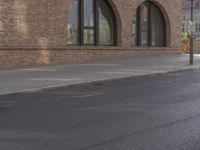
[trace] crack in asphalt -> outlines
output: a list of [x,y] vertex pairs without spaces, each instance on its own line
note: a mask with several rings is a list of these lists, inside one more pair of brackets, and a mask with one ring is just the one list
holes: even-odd
[[151,131],[167,127],[173,125],[180,123],[196,118],[200,117],[200,114],[196,114],[198,115],[191,116],[184,119],[177,120],[167,123],[151,128],[147,128],[147,129],[131,133],[126,135],[120,136],[116,138],[115,138],[105,141],[95,144],[82,148],[78,149],[81,150],[89,150],[89,149],[97,147],[103,145],[116,142],[121,140],[124,139],[125,139],[132,136],[148,132],[152,132]]

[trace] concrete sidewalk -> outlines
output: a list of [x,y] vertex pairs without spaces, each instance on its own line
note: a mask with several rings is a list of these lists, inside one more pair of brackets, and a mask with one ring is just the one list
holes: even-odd
[[189,55],[168,55],[166,56],[149,56],[131,57],[124,59],[115,60],[90,63],[65,65],[49,66],[37,67],[25,69],[7,70],[0,70],[0,95],[22,92],[26,92],[44,89],[45,88],[49,88],[76,84],[97,81],[128,77],[144,75],[160,73],[164,73],[183,70],[190,69],[200,69],[200,56],[195,55],[195,66],[189,66]]

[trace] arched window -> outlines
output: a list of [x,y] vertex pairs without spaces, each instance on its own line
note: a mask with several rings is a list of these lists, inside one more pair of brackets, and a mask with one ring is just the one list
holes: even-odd
[[117,38],[116,25],[116,19],[114,15],[113,11],[111,7],[106,0],[74,0],[73,3],[71,12],[68,21],[68,44],[83,45],[100,45],[107,46],[116,45]]
[[157,5],[150,1],[146,1],[139,6],[137,10],[136,29],[137,33],[136,38],[136,42],[137,46],[166,46],[166,25],[164,17],[160,9]]

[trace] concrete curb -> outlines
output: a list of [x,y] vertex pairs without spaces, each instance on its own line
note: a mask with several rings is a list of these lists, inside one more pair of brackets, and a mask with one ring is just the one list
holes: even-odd
[[53,86],[49,86],[38,88],[32,88],[25,90],[21,90],[14,92],[9,92],[1,93],[0,96],[15,95],[23,95],[33,93],[45,91],[49,90],[53,90],[54,89],[67,87],[76,86],[88,84],[92,84],[101,85],[103,81],[104,82],[109,82],[118,80],[131,78],[138,77],[149,76],[154,75],[158,75],[170,73],[182,72],[198,70],[200,69],[200,67],[194,67],[192,68],[185,68],[177,70],[166,71],[160,72],[154,72],[145,74],[135,75],[128,76],[124,77],[115,77],[107,79],[100,79],[82,82],[71,83],[67,84],[62,84]]

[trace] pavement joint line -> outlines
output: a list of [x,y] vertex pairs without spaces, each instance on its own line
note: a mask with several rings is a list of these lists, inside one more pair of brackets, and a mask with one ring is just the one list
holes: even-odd
[[170,73],[181,72],[189,71],[198,70],[200,69],[199,65],[198,67],[180,68],[182,69],[175,70],[161,71],[163,72],[157,71],[159,72],[153,72],[144,74],[132,75],[121,77],[116,77],[105,79],[94,80],[88,81],[82,81],[73,83],[63,84],[52,86],[47,86],[39,88],[32,88],[24,90],[19,90],[14,92],[10,92],[0,93],[0,96],[15,95],[22,95],[34,93],[39,92],[51,90],[59,88],[66,87],[78,86],[88,84],[95,84],[93,85],[103,82],[109,82],[117,80],[132,78],[137,77],[148,76],[164,74]]

